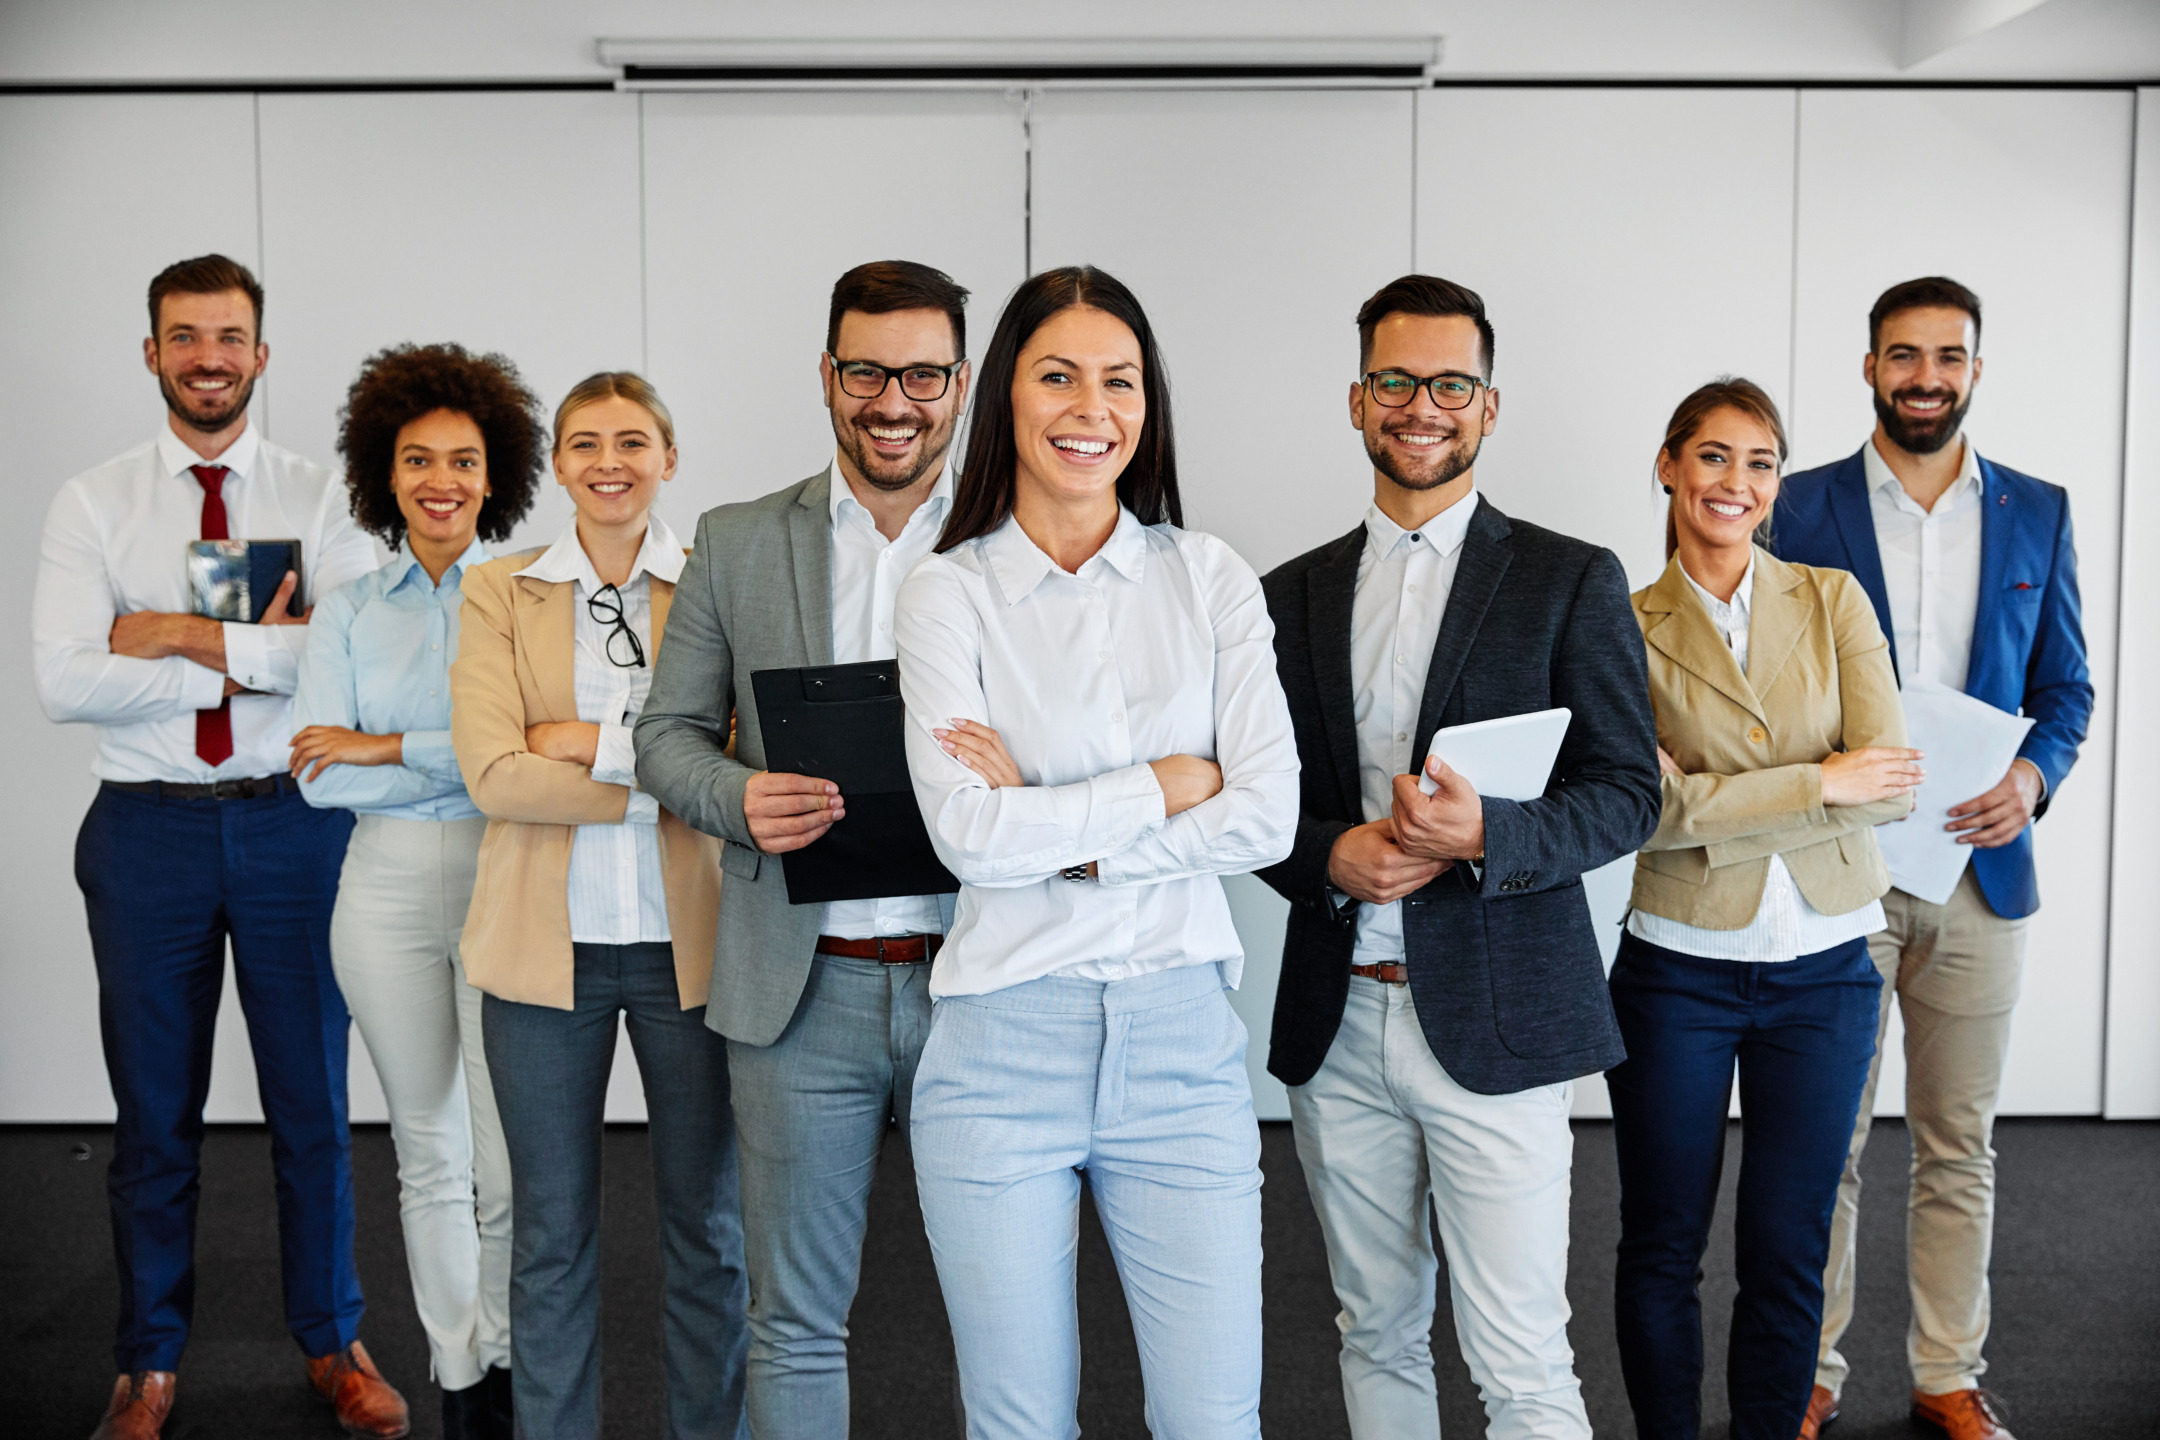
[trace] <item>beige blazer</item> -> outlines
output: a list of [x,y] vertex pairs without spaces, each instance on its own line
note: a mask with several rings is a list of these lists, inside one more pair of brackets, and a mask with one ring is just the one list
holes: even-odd
[[[527,725],[578,720],[574,683],[574,585],[515,575],[541,552],[535,550],[494,560],[465,573],[458,657],[451,668],[453,746],[473,802],[489,818],[461,947],[468,978],[477,988],[504,1000],[568,1009],[574,1005],[574,966],[566,888],[573,836],[578,825],[622,823],[629,793],[623,786],[594,782],[587,766],[535,756],[525,746]],[[719,900],[718,840],[698,833],[663,808],[657,833],[681,1006],[687,1010],[707,1003]],[[651,577],[651,657],[656,660],[674,586]]]
[[1820,913],[1842,915],[1879,898],[1891,885],[1871,827],[1910,812],[1909,797],[1833,809],[1823,805],[1821,762],[1834,751],[1907,744],[1902,707],[1886,640],[1860,583],[1845,571],[1788,564],[1757,548],[1751,610],[1748,672],[1745,676],[1674,558],[1658,581],[1631,597],[1647,646],[1649,676],[1660,744],[1686,774],[1664,778],[1660,827],[1638,856],[1631,903],[1650,913],[1714,931],[1740,929],[1752,921],[1761,903],[1771,854],[1781,854],[1801,893]]

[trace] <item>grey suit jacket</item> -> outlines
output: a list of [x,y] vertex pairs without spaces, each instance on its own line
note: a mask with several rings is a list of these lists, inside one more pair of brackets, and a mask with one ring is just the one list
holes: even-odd
[[[678,582],[650,693],[635,729],[638,781],[671,813],[723,842],[721,898],[707,1024],[733,1041],[764,1046],[776,1041],[795,1012],[809,974],[824,905],[789,905],[781,862],[756,850],[743,813],[747,780],[767,766],[750,677],[757,670],[831,664],[832,648],[830,494],[834,476],[828,470],[754,501],[716,507],[700,517],[691,554]],[[731,717],[735,727],[735,754],[726,754]],[[949,928],[953,897],[941,897]]]

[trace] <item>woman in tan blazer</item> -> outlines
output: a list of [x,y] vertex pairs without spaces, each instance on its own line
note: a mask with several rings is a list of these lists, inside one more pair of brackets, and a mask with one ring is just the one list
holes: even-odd
[[1698,1278],[1721,1172],[1735,1066],[1746,1124],[1736,1223],[1739,1284],[1727,1356],[1733,1440],[1795,1440],[1811,1390],[1833,1204],[1874,1043],[1880,982],[1864,938],[1884,923],[1879,898],[1890,885],[1871,827],[1906,815],[1922,772],[1909,748],[1888,648],[1868,600],[1851,574],[1782,563],[1753,542],[1773,508],[1787,446],[1774,402],[1752,382],[1728,378],[1694,392],[1675,411],[1656,464],[1670,501],[1667,570],[1632,600],[1646,643],[1664,779],[1661,827],[1638,857],[1630,915],[1610,984],[1628,1059],[1608,1073],[1623,1198],[1616,1303],[1623,1372],[1643,1440],[1696,1440],[1703,1361]]
[[517,1426],[526,1440],[588,1440],[599,1433],[598,1254],[602,1121],[620,1014],[625,1018],[645,1090],[662,1235],[668,1436],[735,1436],[743,1426],[746,1285],[724,1041],[703,1023],[718,903],[717,842],[692,830],[636,789],[630,730],[642,708],[685,551],[651,506],[677,461],[669,413],[648,384],[632,373],[600,373],[577,385],[557,411],[552,465],[576,512],[554,545],[477,566],[465,576],[458,657],[451,670],[453,745],[472,800],[488,818],[462,949],[470,982],[484,992],[484,1043],[511,1164],[515,1237],[509,1308]]

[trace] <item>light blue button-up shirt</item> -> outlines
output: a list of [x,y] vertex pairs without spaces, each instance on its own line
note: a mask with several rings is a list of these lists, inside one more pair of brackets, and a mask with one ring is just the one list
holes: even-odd
[[311,805],[410,819],[445,821],[477,817],[480,813],[468,795],[451,746],[449,667],[456,657],[463,573],[492,558],[476,539],[435,585],[405,544],[387,564],[323,597],[313,612],[293,710],[294,733],[310,725],[331,725],[374,734],[403,733],[402,764],[377,766],[331,765],[316,780],[302,780],[303,795]]

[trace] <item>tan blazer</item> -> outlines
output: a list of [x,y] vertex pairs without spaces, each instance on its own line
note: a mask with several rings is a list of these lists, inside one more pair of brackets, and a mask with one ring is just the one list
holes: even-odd
[[1781,854],[1802,895],[1824,915],[1846,914],[1880,897],[1891,885],[1871,827],[1910,812],[1909,797],[1831,809],[1822,803],[1821,762],[1834,751],[1906,744],[1905,722],[1888,646],[1863,588],[1848,572],[1785,563],[1758,548],[1751,606],[1748,674],[1744,676],[1675,558],[1658,581],[1631,597],[1648,649],[1648,669],[1660,744],[1686,774],[1664,778],[1660,827],[1638,856],[1631,903],[1650,913],[1714,931],[1744,928],[1758,911],[1772,854]]
[[[459,654],[451,669],[453,746],[470,795],[489,821],[480,851],[478,875],[460,946],[469,981],[481,990],[505,1000],[568,1009],[574,1005],[574,969],[566,884],[575,826],[622,823],[629,793],[623,786],[594,782],[587,766],[535,756],[525,746],[527,725],[578,720],[574,683],[574,585],[517,576],[541,551],[495,559],[464,574]],[[657,833],[680,1002],[685,1010],[707,1003],[719,900],[718,840],[698,833],[663,808]],[[674,587],[653,576],[651,583],[651,657],[656,660]]]

